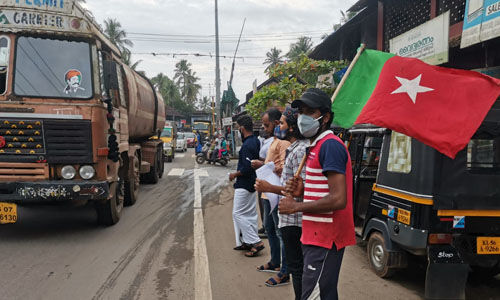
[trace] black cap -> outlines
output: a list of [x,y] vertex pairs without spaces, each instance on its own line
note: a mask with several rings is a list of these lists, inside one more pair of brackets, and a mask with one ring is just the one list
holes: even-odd
[[305,105],[311,108],[315,108],[319,109],[323,112],[331,112],[331,107],[332,105],[330,97],[326,93],[320,89],[316,88],[310,88],[298,99],[292,102],[291,106],[294,108],[298,108],[302,105]]

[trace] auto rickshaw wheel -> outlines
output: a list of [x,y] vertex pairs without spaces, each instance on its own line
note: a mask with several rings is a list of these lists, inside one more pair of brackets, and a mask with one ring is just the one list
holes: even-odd
[[394,273],[395,269],[388,267],[389,253],[386,248],[385,244],[385,240],[382,234],[378,232],[373,232],[370,236],[367,247],[367,252],[369,263],[371,268],[379,277],[383,278],[387,278],[391,277]]

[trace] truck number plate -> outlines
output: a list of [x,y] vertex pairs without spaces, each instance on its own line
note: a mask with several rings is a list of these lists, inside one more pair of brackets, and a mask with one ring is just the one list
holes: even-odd
[[411,212],[407,210],[402,209],[398,209],[398,213],[397,218],[398,221],[407,225],[410,225],[411,217]]
[[18,218],[17,213],[17,206],[16,204],[4,203],[0,203],[0,224],[3,224],[16,223]]
[[500,254],[500,237],[477,237],[477,254]]

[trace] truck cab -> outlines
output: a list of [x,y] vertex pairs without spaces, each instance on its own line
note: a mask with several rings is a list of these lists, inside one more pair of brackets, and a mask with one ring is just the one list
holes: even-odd
[[163,101],[149,81],[122,63],[120,50],[108,40],[90,14],[75,1],[29,1],[7,0],[0,3],[0,19],[3,23],[0,29],[0,206],[12,213],[8,214],[0,213],[0,223],[13,223],[17,221],[17,205],[80,205],[91,204],[96,207],[99,224],[112,225],[119,221],[123,205],[133,205],[138,197],[139,180],[155,182],[161,175],[164,165],[159,163],[162,150],[160,141],[149,140],[153,135],[158,137],[165,121],[165,111]]

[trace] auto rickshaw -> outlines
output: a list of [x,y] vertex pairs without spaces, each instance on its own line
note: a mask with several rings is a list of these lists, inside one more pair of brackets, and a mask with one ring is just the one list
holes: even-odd
[[470,271],[480,276],[494,276],[500,273],[500,103],[497,101],[466,148],[459,152],[454,160],[418,141],[399,133],[369,125],[358,125],[346,131],[343,135],[352,158],[354,187],[353,192],[356,232],[367,244],[367,253],[371,269],[381,278],[391,277],[397,269],[406,267],[408,255],[426,256],[427,262],[425,297],[429,299],[465,299],[465,287]]

